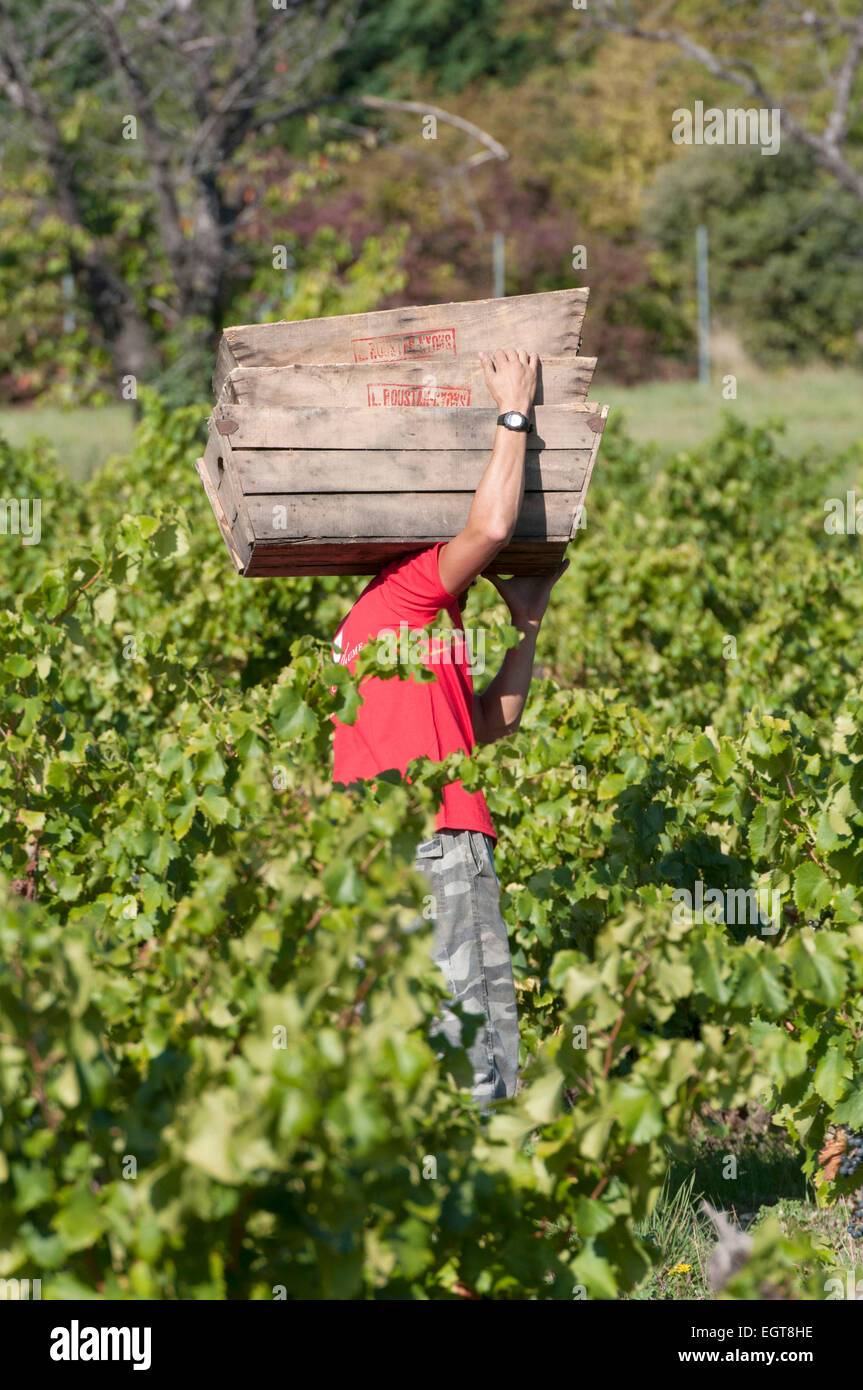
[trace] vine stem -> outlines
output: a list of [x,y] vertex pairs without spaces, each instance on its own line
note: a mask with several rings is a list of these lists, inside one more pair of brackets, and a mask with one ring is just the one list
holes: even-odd
[[384,840],[379,840],[365,859],[360,866],[360,872],[365,874],[372,862],[384,845]]
[[[626,1009],[623,1007],[612,1029],[608,1042],[604,1059],[602,1075],[603,1079],[607,1079],[612,1065],[614,1044],[626,1017]],[[624,1001],[630,996],[638,980],[645,972],[649,964],[649,953],[658,938],[652,938],[648,943],[642,956],[641,963],[630,980],[623,994]]]
[[[596,1200],[612,1177],[619,1171],[636,1150],[635,1143],[629,1145],[621,1158],[599,1181],[591,1193],[589,1199]],[[568,1225],[561,1235],[556,1247],[558,1251],[563,1249],[572,1235],[575,1229],[572,1225]],[[574,1179],[575,1176],[568,1167],[566,1174]]]
[[61,621],[76,605],[80,596],[103,574],[103,568],[100,566],[94,575],[85,583],[78,588],[73,597],[64,609],[52,619],[49,620],[50,624],[54,625]]
[[623,1156],[603,1177],[596,1186],[590,1195],[590,1200],[596,1200],[604,1189],[610,1180],[622,1167],[635,1151],[635,1144],[630,1144]]
[[856,1028],[847,1016],[843,1007],[839,1012],[839,1016],[848,1027],[855,1039],[855,1040],[859,1042],[863,1036],[863,1030]]
[[[822,871],[826,875],[828,871],[827,867],[818,859],[813,850],[810,843],[805,847],[810,857]],[[815,837],[811,827],[803,815],[799,812],[803,826],[808,834],[810,840],[814,845]],[[762,796],[750,785],[747,789],[750,795],[761,804],[765,804]],[[783,816],[782,823],[796,833],[800,830],[801,826],[796,826]],[[797,806],[797,800],[792,790],[792,798]]]
[[40,1055],[34,1039],[27,1039],[24,1045],[34,1072],[33,1093],[47,1126],[54,1132],[59,1128],[59,1113],[55,1111],[48,1100],[44,1089],[43,1078],[53,1061],[53,1057],[44,1059]]
[[[345,1008],[336,1023],[337,1030],[343,1031],[358,1019],[357,1010],[358,1006],[366,996],[378,977],[378,969],[368,969],[356,992],[352,1003]],[[375,953],[377,957],[381,957],[384,953],[388,943],[385,941],[380,944]]]

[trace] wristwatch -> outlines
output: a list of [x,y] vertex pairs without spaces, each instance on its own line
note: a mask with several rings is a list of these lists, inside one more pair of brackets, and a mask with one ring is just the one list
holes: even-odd
[[529,432],[531,426],[529,417],[518,411],[512,410],[502,413],[497,419],[497,425],[501,425],[510,430],[521,432]]

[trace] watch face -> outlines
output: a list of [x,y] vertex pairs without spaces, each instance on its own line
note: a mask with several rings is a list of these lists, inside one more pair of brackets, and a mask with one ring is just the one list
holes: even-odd
[[524,428],[527,419],[520,412],[514,411],[504,412],[503,419],[505,426],[516,429]]

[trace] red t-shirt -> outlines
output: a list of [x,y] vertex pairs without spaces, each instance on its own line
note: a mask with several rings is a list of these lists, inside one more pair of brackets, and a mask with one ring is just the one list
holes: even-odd
[[[344,784],[373,777],[376,773],[395,768],[404,776],[409,760],[424,756],[438,762],[457,749],[469,753],[475,745],[473,730],[473,689],[470,663],[457,599],[442,586],[438,565],[440,543],[418,555],[391,562],[367,586],[337,630],[333,645],[335,661],[345,661],[353,672],[360,649],[386,630],[394,647],[400,642],[406,655],[415,644],[410,630],[426,627],[443,607],[451,618],[456,632],[436,637],[433,629],[423,665],[435,671],[435,682],[366,677],[359,688],[364,702],[353,725],[344,725],[334,717],[334,782]],[[460,780],[445,785],[435,829],[475,830],[496,836],[482,791],[467,793]]]

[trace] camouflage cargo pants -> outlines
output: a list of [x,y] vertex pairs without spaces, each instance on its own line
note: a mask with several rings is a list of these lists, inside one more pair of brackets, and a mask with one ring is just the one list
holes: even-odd
[[[433,900],[434,930],[432,956],[448,983],[452,1003],[462,1004],[465,1014],[481,1014],[483,1021],[466,1051],[474,1074],[473,1095],[480,1103],[514,1095],[517,1077],[519,1040],[516,1000],[507,932],[500,910],[498,882],[494,867],[492,837],[477,831],[443,830],[417,847],[416,866],[426,875]],[[433,1031],[444,1035],[451,1045],[461,1046],[461,1024],[457,1015],[446,1005]]]

